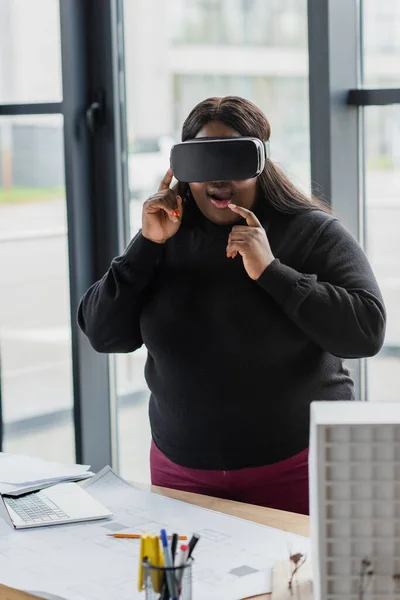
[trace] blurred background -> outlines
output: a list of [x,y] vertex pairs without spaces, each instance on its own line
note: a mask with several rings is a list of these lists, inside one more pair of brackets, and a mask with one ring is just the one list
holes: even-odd
[[[209,96],[241,95],[255,102],[266,114],[272,126],[271,146],[272,156],[303,190],[310,191],[307,19],[307,0],[125,0],[124,7],[130,229],[132,237],[140,226],[142,202],[155,191],[169,164],[170,146],[179,139],[183,121],[195,103]],[[0,359],[5,451],[31,454],[66,461],[74,461],[74,435],[66,205],[64,185],[63,124],[61,115],[0,116]],[[380,284],[389,311],[386,343],[380,355],[367,361],[367,394],[370,402],[400,401],[400,240],[400,106],[365,107],[365,180],[366,250]],[[59,6],[57,0],[0,0],[0,104],[62,101]],[[116,371],[119,466],[123,477],[145,482],[149,481],[148,456],[150,437],[147,414],[148,393],[142,373],[147,352],[143,348],[133,354],[114,357]],[[362,0],[364,85],[372,87],[400,87],[400,2],[396,0]]]

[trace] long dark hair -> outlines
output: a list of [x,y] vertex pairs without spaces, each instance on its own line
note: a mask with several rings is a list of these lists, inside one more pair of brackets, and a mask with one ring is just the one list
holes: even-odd
[[[201,102],[194,107],[184,122],[182,130],[182,141],[195,138],[202,127],[211,121],[219,121],[234,129],[242,136],[256,137],[262,140],[269,140],[271,132],[270,124],[261,110],[253,103],[243,98],[235,96],[227,96],[222,98],[212,97]],[[315,209],[319,209],[329,213],[331,212],[328,206],[316,197],[309,197],[301,192],[272,160],[266,159],[265,168],[258,178],[259,192],[274,209],[282,213],[296,213]],[[178,189],[182,198],[190,198],[190,190],[188,184],[179,182]]]

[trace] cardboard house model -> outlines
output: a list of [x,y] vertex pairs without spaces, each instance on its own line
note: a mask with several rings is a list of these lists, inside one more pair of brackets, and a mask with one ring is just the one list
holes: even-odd
[[310,484],[311,544],[314,588],[314,600],[400,600],[400,404],[378,404],[363,402],[314,402],[311,407],[311,425],[309,466]]

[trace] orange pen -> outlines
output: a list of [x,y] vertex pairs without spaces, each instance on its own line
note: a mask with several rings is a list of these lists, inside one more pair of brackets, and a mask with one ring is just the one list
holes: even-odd
[[[117,533],[113,534],[108,534],[106,535],[112,537],[117,538],[136,539],[141,539],[142,535],[143,534],[130,534]],[[179,536],[179,540],[183,541],[187,541],[187,536]],[[171,539],[171,536],[169,536],[169,539]]]

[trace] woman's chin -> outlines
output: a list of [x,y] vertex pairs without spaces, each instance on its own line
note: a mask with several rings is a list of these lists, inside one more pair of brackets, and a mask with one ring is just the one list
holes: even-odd
[[226,225],[233,224],[239,219],[238,215],[234,213],[227,207],[226,209],[214,208],[208,209],[206,212],[200,209],[205,217],[212,222],[219,225]]

